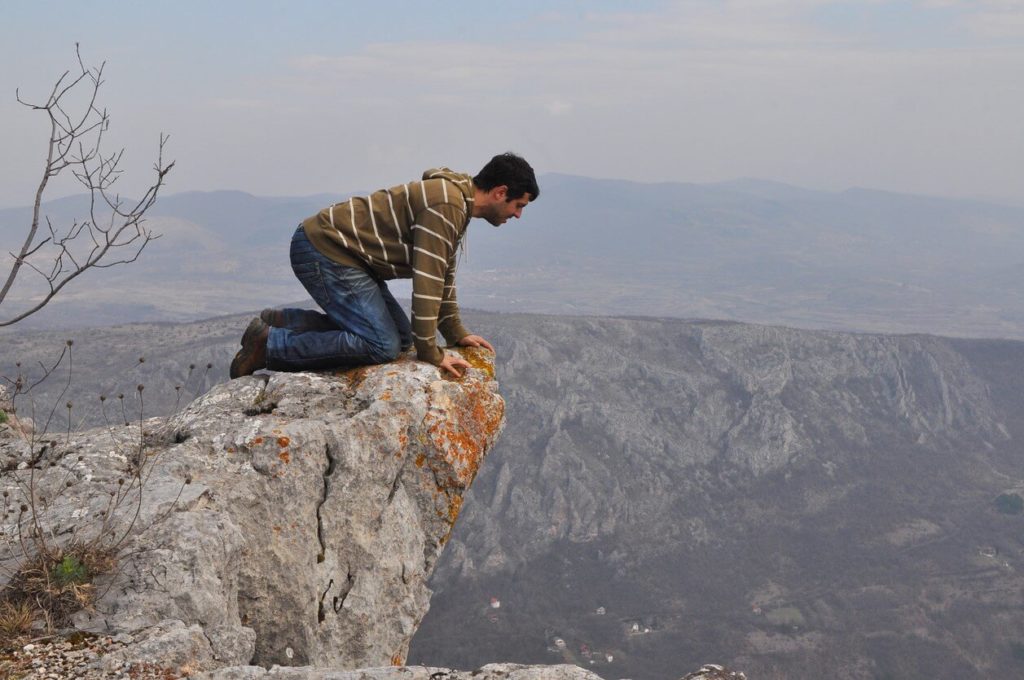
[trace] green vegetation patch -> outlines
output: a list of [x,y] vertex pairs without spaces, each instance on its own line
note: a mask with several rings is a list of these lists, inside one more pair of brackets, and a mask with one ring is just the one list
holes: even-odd
[[1024,510],[1024,499],[1019,495],[1015,493],[1005,493],[998,496],[995,500],[995,507],[1000,513],[1012,515],[1020,515]]
[[765,615],[766,619],[771,623],[776,625],[803,626],[806,622],[800,611],[795,607],[782,607],[770,610]]
[[83,584],[88,582],[90,576],[89,571],[85,564],[78,557],[71,555],[66,555],[61,561],[53,566],[52,572],[52,576],[54,580],[59,586],[63,587],[75,584]]
[[8,420],[8,416],[6,412],[2,409],[0,409],[0,424],[5,424]]

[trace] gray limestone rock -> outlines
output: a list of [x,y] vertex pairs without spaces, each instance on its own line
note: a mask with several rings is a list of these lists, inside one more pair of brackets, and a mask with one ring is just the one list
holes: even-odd
[[[442,379],[434,366],[409,360],[333,374],[300,373],[251,376],[217,386],[173,417],[84,432],[45,447],[33,478],[39,522],[64,545],[94,541],[116,552],[117,572],[100,580],[95,610],[78,612],[73,621],[78,629],[104,634],[129,633],[134,639],[107,662],[114,664],[139,661],[194,671],[247,664],[352,668],[403,664],[411,638],[430,605],[427,581],[460,512],[463,496],[503,426],[504,402],[497,393],[490,357],[480,350],[463,351],[475,367],[461,381]],[[21,469],[2,481],[14,498],[25,492],[31,471]]]
[[275,667],[269,670],[253,666],[224,668],[201,676],[202,680],[600,680],[599,676],[589,671],[573,665],[555,665],[549,666],[509,664],[489,664],[473,671],[466,671],[418,666],[366,668],[355,670],[324,669],[307,667],[293,668]]

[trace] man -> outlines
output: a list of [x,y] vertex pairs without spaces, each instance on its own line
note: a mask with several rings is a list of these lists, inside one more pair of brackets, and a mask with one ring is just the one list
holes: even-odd
[[[436,346],[438,329],[449,344],[494,349],[488,341],[462,327],[456,299],[455,274],[458,247],[471,217],[482,217],[495,227],[513,217],[519,218],[527,204],[540,195],[533,169],[523,158],[507,152],[492,158],[474,178],[444,168],[425,171],[422,180],[397,186],[331,206],[303,222],[292,237],[290,257],[293,271],[324,313],[299,309],[266,309],[247,326],[229,372],[232,379],[262,368],[288,371],[384,363],[393,360],[414,344],[419,360],[428,362],[459,378],[469,362]],[[413,278],[411,323],[387,288],[386,279]]]

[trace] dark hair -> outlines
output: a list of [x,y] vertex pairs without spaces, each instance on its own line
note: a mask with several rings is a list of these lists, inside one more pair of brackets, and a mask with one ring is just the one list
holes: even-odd
[[498,186],[504,185],[508,187],[507,200],[514,200],[529,192],[532,201],[539,196],[539,190],[533,169],[525,159],[511,152],[508,152],[494,156],[473,179],[474,186],[486,192]]

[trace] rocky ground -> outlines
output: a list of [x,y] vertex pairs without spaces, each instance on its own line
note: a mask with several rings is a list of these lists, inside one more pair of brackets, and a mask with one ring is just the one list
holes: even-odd
[[130,636],[107,637],[75,632],[65,636],[61,635],[39,639],[20,645],[3,645],[0,649],[0,678],[35,680],[166,680],[183,677],[179,671],[159,667],[153,664],[124,662],[105,668],[102,663],[103,657],[122,648],[131,641]]
[[[193,677],[208,680],[600,680],[599,676],[575,666],[528,666],[513,664],[491,664],[472,671],[463,671],[441,668],[398,666],[352,670],[275,666],[269,669],[251,666],[227,668],[211,672],[195,672],[187,668],[172,669],[145,662],[104,663],[104,659],[133,642],[130,636],[122,635],[115,638],[87,635],[75,632],[68,636],[59,636],[0,651],[0,679],[23,680],[174,680]],[[715,680],[743,680],[743,675],[713,675],[689,674],[686,679]]]

